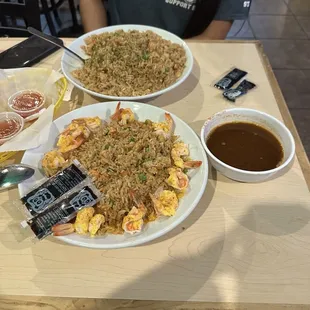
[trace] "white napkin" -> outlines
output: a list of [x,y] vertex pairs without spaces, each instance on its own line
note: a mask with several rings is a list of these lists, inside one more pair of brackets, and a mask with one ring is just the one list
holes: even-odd
[[41,115],[37,121],[29,127],[24,130],[19,134],[15,137],[8,141],[0,147],[0,152],[13,151],[17,151],[31,149],[39,147],[41,145],[46,143],[48,139],[51,126],[53,119],[54,105],[50,105]]
[[25,68],[23,69],[16,69],[0,70],[0,109],[3,111],[8,111],[7,101],[10,96],[17,91],[24,89],[34,89],[41,92],[45,95],[48,107],[39,117],[35,122],[28,127],[25,124],[25,129],[15,137],[0,146],[0,152],[17,151],[26,150],[36,148],[47,142],[51,125],[53,121],[54,106],[58,99],[58,92],[55,83],[63,76],[58,72],[44,68]]

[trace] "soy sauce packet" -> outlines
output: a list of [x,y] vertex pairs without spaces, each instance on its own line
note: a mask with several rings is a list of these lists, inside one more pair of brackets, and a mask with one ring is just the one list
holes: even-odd
[[228,100],[234,102],[235,102],[237,98],[244,95],[250,90],[256,87],[257,86],[253,83],[247,80],[243,80],[238,86],[237,88],[228,90],[224,92],[223,91],[223,96]]
[[237,68],[235,68],[227,74],[220,80],[214,84],[214,87],[219,88],[217,89],[227,90],[229,89],[247,75],[247,72]]
[[32,190],[27,194],[20,199],[22,205],[18,204],[17,206],[28,219],[35,216],[46,210],[49,205],[68,192],[78,185],[88,180],[88,175],[86,171],[76,159],[70,166],[66,168],[62,171],[55,175],[49,178],[40,185]]
[[21,224],[23,228],[30,228],[34,235],[34,240],[42,240],[48,236],[52,234],[52,227],[58,224],[63,224],[68,222],[76,216],[79,211],[86,207],[91,207],[98,203],[101,198],[101,194],[92,183],[87,183],[86,185],[77,187],[64,195],[53,203],[46,209],[42,212],[34,217],[26,221],[23,221]]

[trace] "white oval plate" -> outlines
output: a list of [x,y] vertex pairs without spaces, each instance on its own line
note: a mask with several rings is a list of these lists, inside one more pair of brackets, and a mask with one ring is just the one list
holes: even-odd
[[[140,234],[132,235],[127,234],[121,235],[110,235],[97,237],[93,238],[76,234],[60,237],[58,238],[68,243],[79,246],[104,249],[130,247],[145,243],[155,239],[167,233],[181,223],[194,209],[200,200],[204,192],[207,183],[208,173],[208,161],[204,150],[196,133],[183,121],[176,116],[170,113],[175,123],[175,134],[180,136],[183,141],[189,145],[191,156],[193,160],[202,160],[202,166],[198,169],[190,171],[189,175],[190,179],[190,187],[187,193],[181,201],[179,207],[175,216],[168,218],[162,218],[146,225]],[[58,135],[73,119],[81,117],[99,116],[103,119],[107,119],[114,111],[118,102],[108,102],[88,106],[78,109],[66,114],[54,121],[48,143],[36,149],[26,151],[22,159],[22,163],[31,165],[40,168],[43,155],[55,146]],[[125,108],[131,108],[134,112],[137,118],[142,121],[149,119],[156,122],[164,120],[164,114],[166,111],[157,107],[141,103],[129,102],[122,102],[121,106]],[[42,180],[43,176],[40,171],[36,171],[35,175],[30,179],[19,185],[19,192],[21,196],[25,195],[34,185]]]
[[193,64],[193,56],[187,44],[177,36],[165,30],[154,27],[139,25],[119,25],[102,28],[87,33],[73,41],[68,47],[84,58],[88,57],[80,47],[85,44],[84,40],[91,35],[107,32],[113,32],[119,30],[127,31],[132,30],[145,31],[150,30],[161,36],[163,38],[177,44],[181,45],[185,50],[187,59],[183,73],[179,79],[173,84],[168,87],[157,92],[142,96],[124,97],[110,96],[95,92],[85,88],[82,83],[71,75],[71,72],[78,68],[82,67],[82,63],[69,53],[65,52],[64,53],[61,60],[61,67],[64,74],[70,82],[80,89],[94,96],[106,99],[115,100],[142,100],[155,97],[165,93],[180,85],[188,77],[192,70]]

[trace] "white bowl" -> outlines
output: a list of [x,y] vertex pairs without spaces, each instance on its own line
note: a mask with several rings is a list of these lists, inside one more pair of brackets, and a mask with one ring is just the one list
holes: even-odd
[[149,30],[159,35],[163,38],[177,44],[181,45],[184,49],[186,53],[186,64],[182,75],[175,83],[166,88],[156,92],[142,96],[123,97],[111,96],[95,92],[85,88],[82,83],[71,75],[71,72],[78,68],[82,67],[82,63],[69,53],[64,52],[61,62],[61,67],[64,74],[68,80],[78,88],[94,96],[106,99],[119,101],[126,100],[143,100],[155,97],[165,93],[180,85],[188,77],[192,70],[193,64],[193,56],[187,44],[177,36],[167,31],[154,27],[139,25],[119,25],[115,26],[112,26],[99,29],[89,32],[78,38],[69,45],[69,48],[86,59],[88,57],[80,47],[85,44],[84,40],[91,35],[107,32],[113,32],[119,30],[127,31],[132,30],[145,31]]
[[[205,122],[201,130],[201,141],[207,153],[211,163],[214,167],[216,169],[224,175],[231,179],[243,182],[262,182],[283,172],[289,165],[294,158],[295,150],[295,143],[292,135],[285,125],[275,118],[263,112],[251,109],[239,108],[235,108],[233,109],[228,109],[215,114]],[[248,171],[235,168],[226,164],[213,155],[206,145],[206,141],[212,130],[220,125],[238,121],[243,121],[257,124],[270,131],[278,138],[282,145],[284,153],[284,157],[281,165],[277,168],[265,171]]]

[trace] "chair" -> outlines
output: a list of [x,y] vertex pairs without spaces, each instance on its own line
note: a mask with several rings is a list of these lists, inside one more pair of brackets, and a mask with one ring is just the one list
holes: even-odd
[[[25,28],[29,26],[41,30],[40,10],[38,0],[30,0],[20,1],[22,0],[15,1],[5,0],[7,1],[0,0],[0,23],[1,21],[0,30],[0,36],[24,37],[29,35]],[[19,18],[25,20],[25,27],[24,28],[16,26],[16,19]],[[12,26],[8,24],[7,19],[8,17],[11,21]]]
[[65,1],[68,1],[73,23],[73,28],[78,28],[78,23],[75,5],[74,0],[50,0],[50,7],[47,0],[41,0],[41,5],[42,7],[41,12],[45,15],[49,28],[51,35],[56,36],[57,36],[57,34],[50,12],[52,12],[58,25],[61,26],[61,21],[58,14],[58,8],[62,5],[63,5]]
[[[16,22],[16,18],[22,18],[25,22],[26,27],[31,26],[39,30],[41,30],[40,14],[44,14],[50,31],[51,35],[57,36],[57,32],[51,14],[52,12],[59,27],[61,24],[57,9],[67,1],[68,1],[73,23],[73,29],[79,29],[80,27],[78,23],[76,10],[74,0],[50,0],[49,2],[46,0],[0,0],[0,36],[28,36],[28,32],[23,31],[21,27],[17,27]],[[12,25],[9,26],[7,22],[7,17],[9,17]]]

